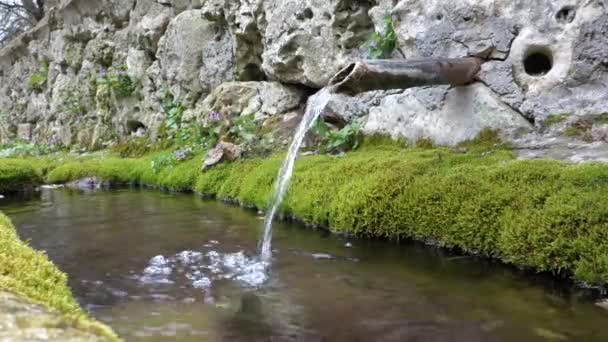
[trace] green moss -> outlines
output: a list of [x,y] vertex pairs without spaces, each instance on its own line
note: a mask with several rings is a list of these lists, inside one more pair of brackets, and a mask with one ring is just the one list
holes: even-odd
[[557,114],[549,115],[544,122],[546,126],[552,126],[563,122],[567,120],[572,114],[568,113],[565,113],[561,114]]
[[581,134],[581,132],[577,127],[573,127],[571,126],[572,127],[567,127],[564,132],[565,135],[572,138],[577,137]]
[[608,124],[608,113],[603,113],[605,114],[601,114],[596,120],[597,123],[602,124]]
[[405,148],[408,146],[408,142],[402,138],[394,139],[388,135],[378,134],[371,135],[367,135],[363,136],[360,146],[365,147],[378,147],[376,148],[383,147]]
[[173,167],[166,168],[160,172],[156,181],[149,185],[156,185],[169,190],[185,192],[192,191],[196,183],[203,160],[202,155],[201,157],[197,157],[187,161],[180,163]]
[[24,297],[34,302],[45,306],[62,314],[66,323],[114,341],[119,340],[109,328],[89,318],[81,309],[68,288],[66,275],[59,271],[48,259],[45,255],[32,249],[19,239],[8,218],[0,213],[0,290],[10,292]]
[[[467,152],[458,152],[445,148],[404,148],[402,143],[379,138],[365,141],[360,149],[343,157],[325,156],[302,157],[297,162],[290,190],[281,207],[282,214],[327,227],[336,232],[392,239],[414,239],[491,257],[522,267],[551,272],[569,274],[579,280],[594,283],[608,283],[608,202],[601,197],[608,191],[608,165],[591,163],[579,165],[544,160],[520,161],[499,142],[496,132],[487,131],[474,141],[465,144]],[[195,191],[205,195],[265,208],[272,195],[273,185],[283,158],[281,154],[267,159],[252,159],[217,166],[205,172],[200,171],[202,156],[152,172],[151,163],[159,153],[136,159],[123,159],[110,157],[65,163],[51,170],[47,177],[49,182],[63,182],[91,175],[97,175],[111,180],[149,185],[180,191]]]
[[483,128],[480,132],[476,138],[460,143],[457,147],[477,152],[480,152],[485,150],[502,149],[510,149],[510,146],[502,141],[500,137],[500,133],[498,129]]
[[431,139],[427,138],[419,138],[416,142],[414,147],[427,149],[432,149],[434,146],[433,142]]
[[[608,188],[608,166],[597,164],[573,165],[552,161],[517,161],[509,151],[496,150],[490,153],[453,153],[444,149],[416,149],[408,150],[365,148],[344,158],[321,156],[299,159],[289,193],[281,209],[283,214],[330,227],[333,231],[393,239],[411,238],[496,258],[509,263],[538,270],[573,274],[575,278],[592,283],[608,283],[608,202],[600,199]],[[279,159],[230,164],[207,172],[198,179],[196,190],[205,194],[232,198],[244,203],[265,207],[279,166]]]
[[0,194],[10,192],[19,191],[35,185],[41,183],[42,179],[40,174],[33,165],[29,161],[14,159],[5,159],[0,164]]
[[38,92],[42,92],[46,86],[48,81],[49,65],[50,64],[45,60],[39,70],[32,74],[28,82],[28,88]]

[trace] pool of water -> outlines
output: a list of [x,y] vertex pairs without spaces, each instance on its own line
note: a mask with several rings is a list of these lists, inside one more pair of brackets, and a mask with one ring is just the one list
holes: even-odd
[[12,218],[21,237],[37,249],[45,251],[58,267],[69,275],[69,283],[79,302],[95,317],[111,326],[128,341],[498,341],[608,341],[608,312],[577,292],[564,290],[551,280],[534,278],[498,264],[473,258],[454,256],[419,244],[347,239],[285,223],[277,223],[273,242],[274,259],[266,274],[254,258],[264,218],[253,212],[184,194],[171,194],[140,190],[90,192],[62,189],[46,189],[32,199],[0,200],[0,209]]

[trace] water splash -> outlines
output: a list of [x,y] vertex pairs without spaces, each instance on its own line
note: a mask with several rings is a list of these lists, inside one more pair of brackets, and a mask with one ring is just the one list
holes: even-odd
[[312,127],[329,101],[331,92],[329,88],[324,88],[316,94],[309,98],[306,111],[293,139],[286,158],[283,163],[281,168],[275,185],[274,196],[269,206],[270,209],[267,213],[265,218],[264,231],[260,247],[260,256],[262,260],[269,261],[272,256],[271,244],[272,238],[272,224],[275,216],[288,189],[298,152],[302,144],[307,133]]
[[215,281],[224,280],[233,280],[246,287],[257,287],[265,283],[269,279],[266,270],[268,265],[264,262],[259,261],[257,257],[249,257],[242,251],[231,253],[224,253],[214,250],[202,251],[184,251],[172,256],[159,255],[151,258],[143,273],[136,278],[143,284],[160,286],[169,286],[182,283],[186,278],[193,288],[201,289],[209,293]]

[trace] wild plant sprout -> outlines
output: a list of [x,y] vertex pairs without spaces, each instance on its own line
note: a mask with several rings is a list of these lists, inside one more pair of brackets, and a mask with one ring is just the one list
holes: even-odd
[[391,16],[386,16],[384,19],[385,26],[383,32],[374,32],[366,45],[367,50],[368,54],[368,58],[373,59],[386,59],[390,58],[393,52],[397,46],[397,35],[394,30],[393,21]]

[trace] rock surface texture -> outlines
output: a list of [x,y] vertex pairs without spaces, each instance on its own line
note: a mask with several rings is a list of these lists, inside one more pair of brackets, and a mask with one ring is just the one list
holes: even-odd
[[[482,54],[488,59],[475,83],[461,87],[440,86],[360,94],[356,96],[335,95],[328,105],[326,116],[346,122],[363,116],[365,132],[386,134],[410,140],[429,139],[438,144],[453,145],[476,136],[484,128],[499,129],[526,157],[542,155],[577,160],[577,151],[566,158],[562,153],[538,152],[554,148],[576,151],[594,150],[584,160],[604,159],[606,152],[608,113],[608,2],[604,0],[476,1],[410,0],[237,0],[126,0],[60,0],[37,27],[0,50],[0,142],[18,138],[39,143],[102,147],[131,135],[144,133],[153,138],[166,117],[160,102],[169,91],[185,108],[188,120],[203,120],[211,112],[235,114],[256,114],[256,120],[269,120],[276,116],[300,114],[307,96],[326,85],[330,78],[349,62],[368,57],[364,46],[373,32],[384,30],[384,17],[391,16],[399,45],[392,58],[462,57]],[[127,75],[133,86],[129,92],[106,80]]]
[[69,323],[65,321],[58,315],[41,306],[34,304],[28,302],[11,294],[0,292],[0,341],[69,341],[73,342],[84,341],[109,341],[106,339],[76,328]]

